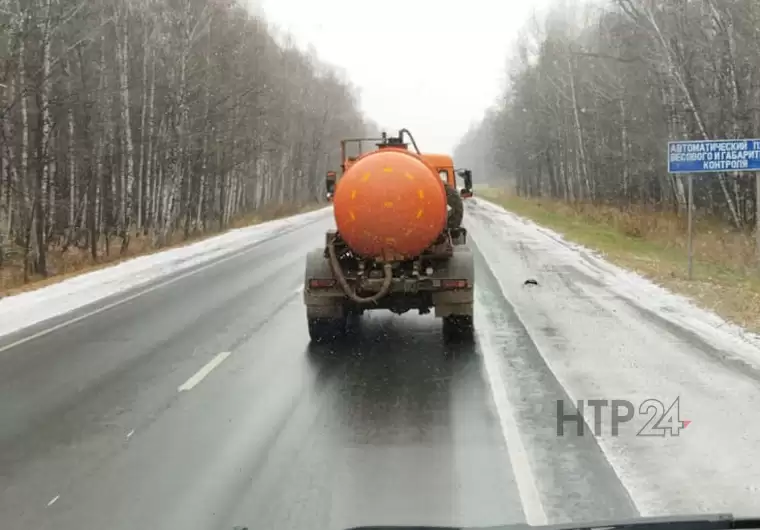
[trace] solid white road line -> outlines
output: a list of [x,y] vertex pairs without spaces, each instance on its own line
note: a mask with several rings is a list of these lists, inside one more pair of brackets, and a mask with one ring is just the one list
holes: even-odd
[[[516,482],[526,520],[529,525],[547,525],[547,519],[536,483],[535,476],[531,469],[526,451],[521,439],[519,432],[506,391],[506,383],[501,375],[499,362],[496,356],[495,349],[488,335],[488,322],[483,322],[483,333],[477,333],[483,355],[485,370],[487,374],[502,432],[504,437],[509,458]],[[483,313],[476,310],[476,321],[478,315]]]
[[221,352],[210,361],[194,375],[187,380],[184,384],[178,387],[178,392],[187,391],[192,389],[204,379],[209,373],[223,362],[232,353],[227,351],[228,352]]
[[[481,350],[483,354],[485,370],[487,374],[503,435],[506,441],[507,450],[517,485],[527,523],[531,525],[547,525],[548,521],[537,485],[535,473],[531,469],[526,449],[521,439],[520,434],[506,390],[506,382],[502,376],[500,362],[498,358],[497,351],[488,332],[492,327],[482,315],[484,311],[476,309],[475,313],[476,327],[484,331],[477,336],[481,341]],[[501,295],[506,297],[506,293],[497,273],[484,256],[483,260],[500,287]]]

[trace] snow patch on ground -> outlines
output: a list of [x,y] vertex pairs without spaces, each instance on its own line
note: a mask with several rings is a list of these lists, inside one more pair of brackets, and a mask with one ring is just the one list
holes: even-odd
[[0,299],[0,336],[5,335],[132,288],[138,287],[158,278],[183,271],[240,250],[250,245],[275,235],[280,231],[299,227],[327,217],[327,208],[230,231],[186,246],[128,260],[113,266],[80,275],[40,289]]
[[749,332],[741,327],[726,321],[713,312],[697,306],[691,299],[674,293],[633,272],[614,265],[608,262],[595,251],[566,239],[558,233],[511,213],[496,205],[484,200],[477,200],[478,207],[500,218],[511,227],[520,226],[533,241],[542,240],[551,247],[552,256],[566,263],[570,263],[605,285],[612,291],[640,307],[657,313],[659,317],[696,334],[703,340],[718,349],[744,356],[760,367],[760,335]]
[[[601,432],[593,435],[642,515],[668,515],[698,512],[732,512],[738,515],[758,515],[760,487],[760,430],[755,425],[760,403],[760,339],[635,274],[608,263],[591,250],[569,242],[552,232],[486,201],[476,200],[468,203],[466,222],[473,240],[496,277],[504,295],[518,315],[549,368],[572,399],[628,399],[637,409],[632,421],[621,424],[619,434],[612,436],[609,407],[603,412]],[[667,408],[678,398],[681,419],[693,422],[677,436],[640,436],[652,413],[638,407],[647,400],[658,399]],[[587,425],[594,426],[593,409],[585,407]],[[536,278],[538,286],[522,285],[527,278]]]

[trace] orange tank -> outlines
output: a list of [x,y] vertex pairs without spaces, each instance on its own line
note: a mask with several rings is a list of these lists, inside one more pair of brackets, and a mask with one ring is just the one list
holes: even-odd
[[346,171],[338,181],[333,202],[336,225],[343,239],[353,251],[365,258],[390,259],[406,259],[419,256],[445,229],[447,213],[446,191],[442,182],[433,168],[416,155],[406,150],[394,148],[385,148],[362,155]]

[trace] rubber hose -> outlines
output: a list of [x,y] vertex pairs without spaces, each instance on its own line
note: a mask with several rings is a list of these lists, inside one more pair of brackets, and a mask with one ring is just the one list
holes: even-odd
[[384,280],[382,285],[380,291],[369,297],[361,297],[356,294],[348,283],[344,275],[337,257],[333,241],[328,244],[329,262],[333,273],[344,292],[352,301],[362,304],[374,303],[389,293],[392,280],[392,267],[390,263],[385,263],[383,267],[384,271]]

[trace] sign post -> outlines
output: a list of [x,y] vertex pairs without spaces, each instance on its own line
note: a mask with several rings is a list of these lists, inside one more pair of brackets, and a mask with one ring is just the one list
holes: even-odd
[[688,196],[687,200],[688,220],[687,236],[688,244],[688,279],[693,280],[693,202],[693,174],[688,174]]
[[756,181],[756,208],[755,212],[756,228],[756,244],[757,260],[760,265],[760,172],[758,172],[755,179]]
[[668,172],[672,174],[688,174],[688,197],[687,201],[688,215],[688,277],[692,280],[693,272],[693,177],[694,173],[756,172],[756,221],[757,225],[756,234],[758,256],[760,260],[760,139],[725,139],[723,140],[678,141],[668,142]]

